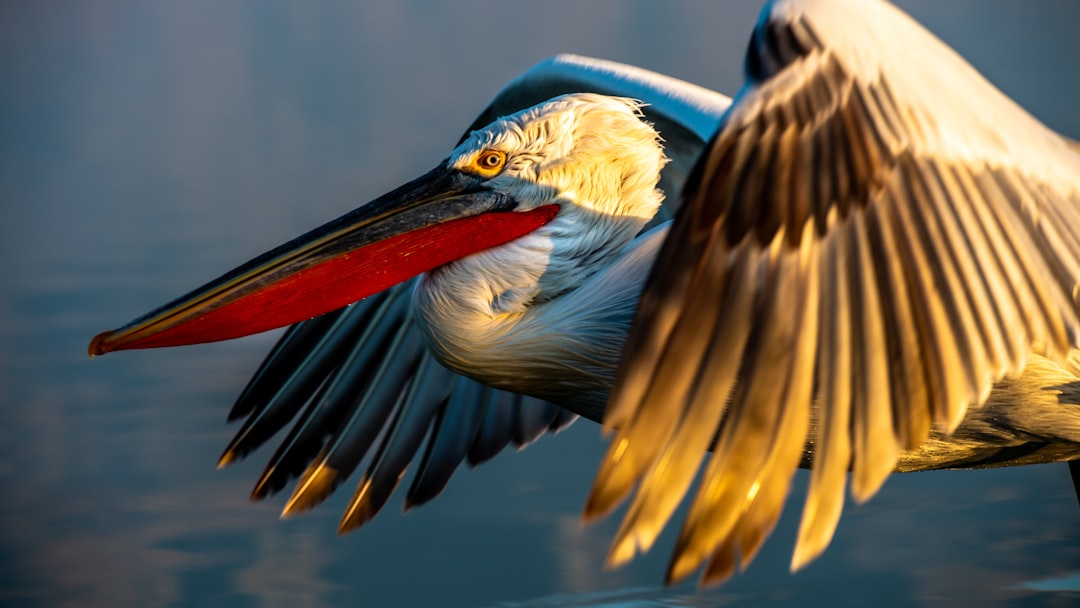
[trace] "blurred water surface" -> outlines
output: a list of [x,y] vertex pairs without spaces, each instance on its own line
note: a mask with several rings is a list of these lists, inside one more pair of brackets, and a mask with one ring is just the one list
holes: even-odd
[[[245,498],[269,450],[224,471],[214,471],[216,457],[234,431],[223,422],[232,401],[275,337],[270,334],[222,344],[87,359],[84,347],[95,332],[116,326],[286,239],[339,214],[433,166],[503,83],[546,56],[569,51],[633,63],[733,93],[740,82],[742,52],[758,8],[757,2],[297,3],[227,2],[0,4],[0,570],[0,604],[16,606],[509,606],[914,605],[962,600],[982,605],[1067,606],[1080,599],[1080,517],[1064,465],[1009,470],[895,476],[868,506],[850,507],[826,555],[795,576],[787,574],[797,501],[750,570],[716,591],[658,587],[672,539],[668,534],[652,554],[612,573],[601,566],[616,520],[583,529],[577,517],[604,446],[597,427],[586,424],[456,477],[441,499],[402,517],[393,506],[360,532],[338,539],[335,525],[350,489],[304,517],[278,522],[282,498],[254,505]],[[1080,139],[1080,7],[1073,1],[910,1],[901,3],[1043,121]]]

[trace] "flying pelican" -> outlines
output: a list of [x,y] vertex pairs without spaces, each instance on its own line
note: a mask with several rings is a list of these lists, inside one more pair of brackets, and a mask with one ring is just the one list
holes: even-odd
[[599,517],[636,491],[607,559],[617,565],[650,548],[708,459],[675,547],[666,580],[680,580],[704,565],[703,580],[720,581],[751,560],[778,518],[796,467],[812,469],[791,569],[798,569],[826,548],[840,517],[849,470],[854,500],[868,500],[892,471],[1024,464],[1080,459],[1080,352],[1077,347],[1080,277],[1080,146],[1052,132],[989,84],[961,58],[902,12],[883,1],[779,0],[767,4],[753,32],[746,59],[746,82],[734,99],[630,66],[564,55],[544,62],[505,88],[448,156],[432,171],[91,342],[90,354],[228,339],[292,324],[239,399],[230,418],[248,417],[220,463],[243,457],[299,415],[253,492],[265,497],[299,474],[286,514],[317,505],[356,468],[380,433],[384,436],[341,522],[342,531],[360,526],[379,511],[432,427],[407,505],[434,498],[459,463],[484,461],[512,442],[520,446],[583,415],[615,433],[586,504],[585,518]]

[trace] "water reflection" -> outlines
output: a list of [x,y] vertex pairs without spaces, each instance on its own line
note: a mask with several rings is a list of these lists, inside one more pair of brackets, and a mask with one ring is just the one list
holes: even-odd
[[[603,447],[595,427],[585,425],[456,478],[443,498],[402,518],[389,508],[372,526],[342,539],[333,534],[346,495],[302,518],[277,522],[281,500],[251,505],[245,494],[262,466],[259,458],[217,473],[212,465],[233,430],[222,423],[228,406],[274,338],[261,336],[226,344],[85,359],[88,338],[422,171],[438,160],[500,85],[545,55],[570,51],[627,61],[734,92],[756,3],[539,3],[508,7],[495,2],[366,4],[182,3],[144,5],[25,3],[0,7],[0,278],[0,484],[0,605],[446,606],[835,604],[841,601],[907,606],[937,599],[1025,605],[1067,605],[1076,601],[1074,580],[1080,570],[1080,522],[1064,466],[895,477],[869,506],[849,509],[829,552],[796,577],[785,574],[796,522],[786,517],[749,572],[719,590],[658,589],[671,535],[648,557],[613,573],[601,566],[616,519],[583,530],[576,519]],[[1080,138],[1077,7],[1070,3],[905,2],[1035,114],[1059,130]]]

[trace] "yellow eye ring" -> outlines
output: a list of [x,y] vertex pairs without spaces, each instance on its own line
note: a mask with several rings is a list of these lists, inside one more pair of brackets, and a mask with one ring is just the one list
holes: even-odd
[[504,167],[506,159],[506,154],[498,150],[488,149],[479,153],[471,164],[471,168],[480,175],[486,177],[493,177],[502,171]]

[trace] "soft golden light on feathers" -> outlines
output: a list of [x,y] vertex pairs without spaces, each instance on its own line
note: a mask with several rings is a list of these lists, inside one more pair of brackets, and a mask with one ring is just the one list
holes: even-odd
[[[751,561],[780,516],[796,466],[813,468],[791,565],[797,570],[827,548],[842,512],[848,476],[855,501],[870,499],[892,471],[1023,464],[1080,458],[1080,362],[1076,295],[1080,289],[1080,146],[1052,132],[995,89],[957,55],[900,11],[878,0],[779,0],[768,4],[752,35],[747,62],[748,82],[735,100],[632,67],[564,55],[543,63],[509,85],[435,173],[455,184],[446,204],[464,204],[480,190],[504,212],[559,209],[553,220],[527,235],[445,264],[416,279],[408,310],[405,283],[335,313],[294,326],[257,374],[250,394],[289,392],[263,381],[286,360],[301,361],[284,383],[322,387],[255,488],[261,498],[301,474],[284,514],[303,511],[322,501],[353,471],[378,435],[383,441],[342,520],[341,531],[360,526],[379,511],[426,435],[432,439],[417,478],[436,477],[408,500],[436,496],[458,463],[488,458],[508,443],[507,433],[483,434],[489,423],[503,432],[525,409],[503,409],[508,391],[541,398],[599,422],[615,433],[586,504],[585,518],[600,517],[631,498],[607,561],[617,566],[651,547],[685,496],[693,494],[666,576],[670,583],[703,568],[705,582],[719,582]],[[220,463],[243,456],[287,423],[288,416],[266,416],[246,390],[233,414],[249,418]],[[552,405],[540,404],[545,417],[514,441],[519,446],[566,422]],[[678,219],[644,230],[657,213],[671,215]],[[297,394],[292,414],[310,401]]]
[[[684,208],[657,258],[604,422],[617,431],[610,458],[604,460],[585,511],[589,518],[606,512],[637,488],[612,555],[626,560],[633,545],[647,548],[696,470],[703,450],[682,439],[703,419],[708,430],[720,426],[711,457],[677,543],[668,576],[675,581],[706,563],[705,580],[724,576],[749,560],[776,522],[803,444],[813,447],[813,473],[792,565],[800,568],[828,545],[838,520],[849,468],[856,501],[871,498],[896,465],[902,451],[921,447],[935,427],[940,437],[954,432],[990,396],[993,382],[1021,373],[1034,353],[1061,361],[1078,342],[1077,304],[1072,297],[1080,277],[1080,158],[1065,140],[1030,117],[915,22],[884,2],[789,0],[768,4],[754,32],[747,62],[749,82],[731,107],[685,195]],[[682,470],[670,465],[684,450],[694,453]]]

